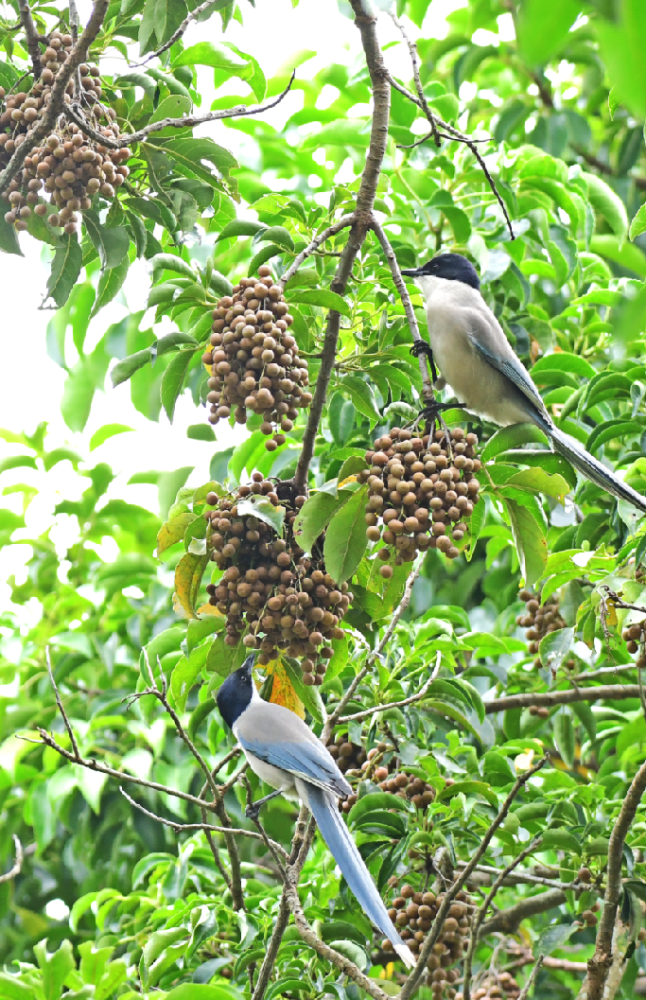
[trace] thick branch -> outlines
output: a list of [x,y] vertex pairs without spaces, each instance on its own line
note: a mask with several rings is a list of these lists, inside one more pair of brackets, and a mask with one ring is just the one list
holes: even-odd
[[416,989],[420,979],[426,970],[428,960],[440,935],[453,900],[464,885],[486,851],[497,830],[504,821],[509,812],[514,800],[527,781],[547,763],[547,757],[545,757],[518,777],[496,817],[482,839],[473,856],[462,872],[448,889],[429,933],[420,951],[416,967],[407,978],[400,995],[400,1000],[409,1000]]
[[[357,197],[355,220],[330,289],[342,296],[345,292],[353,264],[359,253],[372,220],[372,212],[381,168],[387,145],[390,102],[390,87],[376,31],[376,17],[369,8],[367,0],[350,0],[360,34],[373,90],[373,111],[370,143]],[[331,309],[328,317],[319,372],[295,476],[296,486],[302,491],[306,490],[309,466],[314,453],[315,442],[336,357],[340,327],[340,312]]]
[[13,838],[15,849],[15,857],[13,866],[9,871],[1,875],[0,876],[0,885],[17,877],[21,871],[24,858],[24,853],[21,842],[14,833]]
[[66,116],[78,126],[84,134],[107,147],[118,149],[146,139],[149,135],[167,128],[194,128],[204,123],[236,117],[253,116],[271,109],[279,104],[290,90],[295,76],[295,70],[286,88],[273,100],[264,105],[253,107],[243,105],[199,115],[188,115],[181,118],[167,118],[150,124],[136,132],[123,135],[119,138],[107,137],[92,126],[83,113],[79,105],[71,106],[67,104],[63,110]]
[[32,64],[34,81],[40,77],[42,71],[42,67],[40,59],[41,53],[36,26],[33,20],[29,4],[29,0],[18,0],[20,19],[25,32],[27,46],[30,56]]
[[638,771],[629,788],[609,839],[607,877],[603,910],[599,924],[597,934],[595,953],[588,963],[588,972],[581,994],[589,1000],[602,1000],[606,980],[612,964],[613,954],[613,934],[617,918],[617,911],[622,889],[622,873],[623,851],[626,838],[646,788],[646,762]]
[[550,910],[566,903],[566,895],[564,891],[557,889],[553,889],[544,893],[521,900],[513,906],[501,911],[483,923],[480,929],[480,938],[496,932],[515,934],[521,922],[527,918]]
[[6,190],[12,180],[20,170],[26,157],[35,146],[49,134],[64,106],[67,84],[76,70],[86,59],[90,46],[99,33],[109,4],[109,0],[95,0],[91,17],[83,33],[56,75],[51,88],[50,100],[44,112],[30,131],[16,140],[16,148],[8,164],[0,174],[0,195]]
[[[373,220],[372,227],[382,247],[390,268],[394,283],[401,300],[412,337],[415,342],[423,342],[419,329],[408,289],[403,279],[394,251],[382,226],[377,221]],[[418,361],[423,383],[423,394],[425,403],[432,403],[435,399],[432,382],[428,369],[428,359],[420,355]]]
[[284,289],[288,281],[293,277],[304,261],[316,251],[320,245],[343,229],[353,225],[355,221],[355,215],[352,213],[343,216],[313,239],[311,243],[298,254],[290,266],[285,272],[280,280],[281,285]]
[[512,709],[539,706],[551,707],[585,701],[617,700],[633,698],[639,698],[640,690],[638,685],[608,685],[589,688],[574,688],[561,691],[528,693],[505,696],[485,703],[486,714],[491,714]]

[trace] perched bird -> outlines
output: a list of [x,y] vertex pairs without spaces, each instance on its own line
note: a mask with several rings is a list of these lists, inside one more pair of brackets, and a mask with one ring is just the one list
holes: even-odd
[[503,426],[519,422],[533,422],[548,436],[555,451],[563,456],[586,477],[607,492],[630,503],[646,513],[646,499],[621,480],[570,437],[555,426],[531,377],[511,347],[498,321],[481,295],[479,276],[470,261],[458,254],[442,253],[418,268],[403,270],[402,274],[415,279],[425,298],[431,351],[443,377],[452,387],[465,409]]
[[399,956],[409,968],[414,967],[416,961],[408,946],[403,942],[389,917],[383,901],[338,809],[337,796],[348,796],[352,790],[330,754],[305,723],[294,713],[283,707],[262,700],[255,687],[252,676],[253,654],[245,660],[244,664],[224,681],[217,694],[217,703],[221,716],[237,738],[253,771],[276,791],[255,803],[248,815],[257,816],[260,805],[277,795],[294,792],[314,816],[321,834],[351,890],[372,922],[390,940]]

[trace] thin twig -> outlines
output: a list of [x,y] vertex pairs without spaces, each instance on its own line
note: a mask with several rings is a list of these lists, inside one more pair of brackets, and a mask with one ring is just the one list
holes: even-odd
[[426,970],[427,962],[442,930],[452,902],[486,851],[497,830],[504,821],[517,795],[531,777],[535,774],[549,761],[546,756],[518,777],[497,815],[476,849],[470,861],[454,882],[447,890],[443,901],[434,920],[433,925],[420,951],[416,967],[409,975],[401,991],[400,1000],[408,1000],[416,989],[420,979]]
[[153,59],[159,56],[172,47],[172,45],[182,37],[191,23],[212,7],[216,0],[208,0],[191,11],[168,40],[168,41],[155,51],[147,55],[145,59],[138,63],[130,64],[131,68],[137,68],[145,65]]
[[432,113],[427,101],[420,78],[418,54],[417,46],[409,37],[402,23],[399,19],[395,11],[391,10],[388,12],[392,21],[400,32],[409,51],[412,66],[413,78],[418,98],[419,105],[431,126],[431,134],[433,135],[436,146],[439,148],[441,143],[434,114]]
[[[286,872],[279,855],[275,850],[272,842],[268,837],[255,811],[251,818],[267,848],[273,856],[283,883],[286,879]],[[253,809],[253,797],[250,783],[246,775],[242,775],[242,780],[246,793],[247,806]],[[281,848],[281,852],[284,858],[288,857],[287,853]]]
[[[585,891],[599,891],[595,885],[578,881],[568,883],[523,871],[517,872],[510,876],[505,877],[503,885],[515,886],[520,884],[537,885],[561,890],[578,892]],[[500,869],[491,866],[478,864],[474,870],[495,878],[500,874]],[[464,868],[468,862],[458,860],[456,867],[460,869]]]
[[51,654],[50,647],[46,645],[45,652],[48,673],[51,684],[54,691],[57,705],[69,736],[75,760],[80,761],[81,758],[77,742],[70,722],[64,709],[57,685],[54,678],[51,659]]
[[270,841],[259,833],[241,828],[224,827],[203,823],[186,824],[167,819],[149,810],[126,793],[121,785],[119,791],[133,807],[147,816],[163,825],[170,827],[176,833],[185,832],[208,831],[213,833],[228,834],[247,837],[255,840],[264,841],[267,845],[271,844],[271,849],[281,853],[284,858],[288,858],[287,852],[276,841]]
[[[425,342],[421,336],[407,286],[404,281],[393,249],[381,224],[375,219],[372,224],[372,228],[384,252],[390,268],[394,283],[402,303],[412,337],[416,343]],[[429,374],[429,359],[419,355],[418,362],[423,384],[423,395],[425,403],[429,404],[435,401],[435,397],[432,380]]]
[[537,959],[527,981],[517,1000],[527,1000],[529,993],[529,991],[535,979],[537,974],[544,962],[544,955],[540,954]]
[[316,251],[321,244],[345,228],[352,226],[355,221],[355,217],[354,212],[343,216],[313,239],[311,243],[299,253],[280,279],[280,283],[284,289],[287,282],[293,277],[304,261]]
[[13,838],[15,850],[15,856],[12,868],[7,872],[1,875],[0,876],[0,885],[17,877],[21,871],[24,858],[24,852],[20,841],[16,834],[12,834]]
[[485,919],[487,912],[493,901],[498,891],[504,883],[504,879],[536,848],[541,841],[540,835],[532,841],[521,853],[516,856],[504,870],[499,873],[484,900],[480,906],[472,923],[469,947],[464,962],[463,986],[462,988],[463,1000],[470,1000],[470,993],[473,958],[477,945],[480,928]]
[[40,77],[42,71],[42,67],[40,59],[41,53],[38,33],[32,15],[29,3],[29,0],[18,0],[18,5],[20,17],[20,21],[25,32],[27,42],[27,46],[31,59],[34,81]]
[[251,116],[263,113],[278,105],[290,91],[295,75],[294,71],[286,88],[274,99],[266,104],[251,108],[245,105],[239,105],[232,108],[209,112],[203,115],[187,115],[181,118],[168,118],[152,123],[133,133],[125,133],[119,138],[107,137],[93,127],[82,112],[79,105],[66,105],[63,110],[67,117],[78,126],[83,133],[107,147],[118,149],[146,139],[149,135],[167,128],[194,128],[205,123],[236,117]]
[[76,70],[86,59],[90,46],[100,31],[110,0],[95,0],[91,16],[84,31],[68,57],[57,72],[51,87],[50,99],[42,115],[37,120],[33,128],[20,138],[20,145],[16,139],[16,148],[5,168],[0,173],[0,196],[7,189],[11,181],[21,169],[25,159],[33,148],[50,132],[56,120],[63,109],[65,102],[67,84]]
[[380,642],[374,651],[369,654],[364,665],[355,677],[335,708],[328,717],[321,737],[322,743],[327,743],[334,727],[338,722],[344,710],[362,681],[367,675],[378,658],[382,655],[411,599],[414,584],[421,570],[423,556],[420,557],[408,577],[400,603],[393,613],[390,623]]
[[206,803],[199,798],[190,794],[159,783],[149,781],[99,763],[93,758],[87,759],[78,757],[58,744],[53,737],[42,728],[38,728],[37,731],[41,737],[41,741],[30,741],[39,745],[43,743],[48,746],[70,762],[75,763],[94,771],[156,791],[164,793],[191,803],[199,808],[205,807],[212,811],[215,809],[215,803]]
[[347,716],[342,717],[337,721],[341,724],[346,724],[352,721],[359,721],[369,717],[375,714],[384,712],[392,709],[404,707],[419,701],[425,697],[438,674],[441,666],[441,651],[438,651],[435,666],[431,675],[418,693],[399,701],[375,706],[369,709]]

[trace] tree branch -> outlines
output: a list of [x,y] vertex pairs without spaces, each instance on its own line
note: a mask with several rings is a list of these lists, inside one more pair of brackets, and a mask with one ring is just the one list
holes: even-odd
[[15,859],[12,868],[7,872],[1,875],[0,876],[0,885],[17,877],[21,871],[24,858],[24,852],[19,838],[14,833],[13,838],[15,850]]
[[73,751],[74,757],[77,761],[81,761],[78,745],[70,722],[64,709],[57,685],[54,679],[51,658],[50,646],[46,646],[45,652],[47,668],[51,684],[54,691],[57,705],[61,715],[69,737]]
[[590,688],[567,689],[562,691],[527,693],[505,696],[485,703],[486,714],[490,714],[511,709],[529,707],[533,705],[539,706],[552,707],[584,701],[617,700],[633,698],[639,698],[640,690],[638,685],[609,685]]
[[[360,251],[373,218],[372,213],[381,168],[387,145],[390,102],[390,90],[386,69],[376,33],[376,18],[368,6],[368,0],[350,0],[360,34],[373,90],[373,111],[370,143],[357,197],[355,219],[330,289],[342,296],[345,292],[354,262]],[[301,492],[306,491],[309,467],[314,451],[315,442],[336,357],[340,328],[340,312],[331,309],[328,317],[322,352],[321,363],[295,475],[295,484]]]
[[239,105],[232,108],[215,111],[200,115],[188,115],[181,118],[168,118],[152,123],[133,133],[127,133],[118,138],[107,137],[94,128],[86,118],[79,105],[66,105],[63,110],[67,117],[77,125],[84,134],[107,147],[118,149],[146,139],[149,135],[167,128],[194,128],[204,123],[236,117],[251,116],[262,113],[278,105],[290,90],[295,77],[294,71],[287,86],[278,97],[264,105],[250,108],[246,105]]
[[613,934],[617,918],[618,906],[622,891],[622,869],[624,844],[639,805],[646,788],[646,762],[637,772],[627,792],[618,817],[611,832],[608,849],[608,861],[606,887],[603,910],[598,926],[595,953],[588,963],[588,971],[580,996],[592,1000],[602,1000],[605,984],[613,961]]
[[[404,281],[393,249],[383,228],[375,218],[372,223],[372,227],[382,247],[390,268],[394,283],[402,303],[412,337],[415,342],[425,342],[421,336],[407,286]],[[432,380],[429,374],[429,359],[420,354],[418,361],[423,383],[423,395],[425,403],[432,403],[435,399]]]
[[297,255],[292,263],[285,272],[280,280],[283,290],[289,280],[293,277],[304,261],[316,251],[321,244],[343,229],[353,225],[355,221],[355,217],[354,212],[343,216],[317,236],[314,239],[310,244]]
[[[505,877],[503,885],[514,886],[522,884],[535,885],[559,889],[563,891],[595,891],[597,887],[592,884],[578,881],[568,883],[535,874],[535,873],[522,871]],[[476,865],[475,871],[491,877],[486,884],[491,885],[491,879],[500,875],[500,870],[492,866],[482,865]],[[467,863],[458,859],[456,867],[460,869],[465,867]]]
[[529,991],[534,981],[537,974],[544,962],[544,955],[540,954],[537,959],[527,981],[517,1000],[527,1000],[529,993]]
[[20,20],[24,29],[32,65],[34,82],[40,77],[42,71],[42,67],[40,59],[41,55],[37,30],[30,10],[29,0],[18,0],[18,4]]
[[546,892],[520,900],[517,904],[499,912],[483,923],[480,929],[480,938],[496,932],[500,932],[508,934],[515,934],[522,921],[527,918],[560,906],[566,902],[566,893],[559,889],[552,889]]
[[182,37],[191,23],[213,6],[216,0],[207,0],[191,11],[168,40],[160,48],[146,56],[146,58],[140,62],[135,64],[131,64],[131,68],[137,68],[145,65],[154,58],[158,57],[173,46],[172,45]]
[[441,932],[452,902],[486,851],[497,830],[504,821],[516,796],[531,777],[539,771],[547,762],[549,758],[545,757],[518,777],[498,813],[466,867],[447,890],[443,901],[434,920],[433,925],[420,951],[416,967],[409,975],[401,991],[400,1000],[409,1000],[416,989],[420,979],[426,970],[428,960]]
[[49,103],[31,130],[16,140],[16,148],[7,165],[0,173],[0,195],[7,189],[11,181],[21,168],[29,152],[44,138],[49,134],[64,106],[67,84],[76,70],[86,59],[90,46],[99,33],[109,4],[109,0],[95,0],[91,16],[84,31],[68,57],[57,73],[52,85]]
[[391,19],[401,34],[404,41],[408,48],[412,66],[413,79],[417,93],[417,102],[431,126],[431,135],[433,135],[436,146],[439,148],[441,143],[434,114],[431,111],[425,96],[421,82],[419,68],[418,53],[416,44],[410,38],[394,10],[388,12]]
[[488,910],[505,879],[540,843],[542,837],[537,837],[516,857],[512,861],[504,870],[500,872],[477,912],[471,928],[471,935],[468,949],[464,962],[463,986],[462,988],[463,1000],[470,1000],[470,991],[473,959],[478,940],[480,928],[484,921]]

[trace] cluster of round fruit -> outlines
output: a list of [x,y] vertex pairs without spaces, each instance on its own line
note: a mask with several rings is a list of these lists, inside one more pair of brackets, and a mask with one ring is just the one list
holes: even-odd
[[258,277],[244,278],[232,289],[232,295],[221,298],[213,312],[211,347],[203,356],[203,363],[212,366],[208,387],[207,401],[210,405],[209,422],[213,424],[230,416],[233,410],[236,422],[247,423],[247,409],[263,417],[261,432],[274,437],[266,442],[267,449],[272,451],[285,442],[285,432],[291,431],[299,407],[309,407],[313,396],[304,389],[309,383],[307,362],[299,357],[296,339],[287,332],[293,322],[280,285],[275,282],[267,265],[258,268]]
[[[448,1000],[455,998],[456,992],[452,985],[458,978],[458,971],[451,967],[461,960],[468,947],[472,920],[475,909],[467,893],[460,890],[450,907],[449,912],[427,963],[426,985],[430,987],[434,1000],[438,1000],[445,995]],[[426,936],[431,929],[435,918],[444,898],[444,893],[424,892],[416,891],[411,885],[404,885],[399,896],[393,900],[388,912],[402,938],[416,956],[422,949]],[[382,943],[383,952],[393,952],[393,946],[385,939]]]
[[418,809],[425,809],[435,800],[435,791],[432,785],[419,776],[402,770],[389,774],[386,768],[377,768],[375,772],[375,778],[378,782],[381,790],[392,793],[411,802]]
[[368,764],[368,754],[362,746],[352,743],[349,739],[348,732],[337,734],[333,744],[329,745],[327,749],[336,762],[342,773],[354,772],[364,764]]
[[[376,441],[373,450],[366,453],[366,460],[371,467],[359,476],[369,487],[369,499],[365,507],[368,539],[374,542],[383,541],[384,547],[377,552],[380,559],[390,560],[394,553],[396,565],[412,561],[419,550],[436,548],[452,560],[459,555],[458,546],[467,531],[467,523],[477,502],[480,485],[475,475],[482,465],[475,455],[476,435],[455,427],[450,433],[450,443],[445,432],[439,429],[432,440],[429,434],[419,437],[410,430],[396,427]],[[384,578],[392,577],[392,567],[385,565],[379,569]]]
[[537,706],[533,705],[529,707],[529,714],[536,717],[543,719],[549,718],[550,713],[548,708],[544,706]]
[[632,654],[640,653],[634,665],[640,669],[646,668],[646,619],[641,622],[630,625],[626,627],[622,630],[622,638],[626,645],[627,651]]
[[[130,148],[111,149],[87,137],[77,125],[60,118],[60,122],[41,144],[34,147],[2,196],[10,207],[4,218],[19,231],[26,230],[31,213],[46,217],[50,227],[61,227],[70,235],[77,231],[80,219],[78,212],[91,208],[93,196],[98,193],[108,199],[114,197],[116,189],[123,184],[130,171],[125,162],[132,154]],[[41,59],[43,71],[29,93],[19,91],[7,97],[0,115],[0,170],[6,165],[26,134],[44,112],[51,98],[51,86],[57,71],[67,58],[72,46],[72,36],[53,31]],[[79,71],[85,104],[92,100],[92,106],[85,111],[93,128],[109,139],[120,138],[120,132],[114,121],[116,114],[113,110],[104,108],[98,102],[102,92],[98,67],[82,64]],[[75,85],[71,79],[64,99],[71,101]],[[47,200],[55,206],[55,212],[48,214]],[[0,98],[5,98],[5,91],[0,87]]]
[[[471,994],[472,1000],[517,1000],[521,993],[521,987],[509,971],[504,971],[500,973],[488,973],[485,978]],[[463,1000],[463,995],[460,991],[456,996],[456,1000]]]
[[260,649],[259,663],[265,665],[277,657],[280,649],[300,659],[305,685],[322,684],[327,662],[333,655],[333,649],[327,643],[344,635],[339,625],[353,598],[345,582],[338,587],[327,573],[317,545],[309,558],[295,542],[292,529],[296,513],[306,500],[301,496],[294,497],[293,510],[287,510],[284,523],[284,538],[280,538],[274,528],[252,513],[238,511],[238,502],[258,494],[276,508],[281,503],[272,483],[256,471],[250,485],[240,486],[235,494],[220,498],[214,493],[207,494],[206,503],[215,508],[205,513],[211,527],[210,542],[212,559],[223,571],[221,580],[207,587],[211,603],[227,618],[225,643],[236,646],[245,631],[243,642],[250,649]]
[[[558,594],[554,593],[541,605],[540,596],[526,589],[520,592],[519,597],[525,602],[526,608],[525,613],[517,616],[516,623],[526,629],[526,638],[529,642],[528,651],[534,655],[538,652],[540,642],[547,634],[566,627],[566,624],[559,612],[559,599]],[[575,666],[575,660],[569,660],[563,665],[571,669]],[[541,659],[536,659],[533,664],[538,669],[541,665]]]

